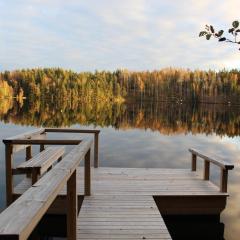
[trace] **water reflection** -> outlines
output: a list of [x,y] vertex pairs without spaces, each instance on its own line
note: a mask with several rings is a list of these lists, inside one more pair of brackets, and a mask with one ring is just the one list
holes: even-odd
[[[229,190],[230,196],[226,209],[221,216],[221,220],[225,225],[224,233],[225,239],[232,240],[237,239],[240,234],[240,220],[239,216],[240,210],[239,204],[240,200],[239,188],[240,176],[239,156],[240,146],[239,136],[240,134],[240,108],[236,106],[216,105],[195,105],[171,104],[156,102],[131,102],[120,104],[105,103],[97,102],[87,105],[82,103],[60,102],[53,103],[48,101],[29,103],[25,101],[23,105],[12,101],[0,103],[0,139],[1,139],[25,132],[34,126],[52,126],[57,127],[64,126],[84,128],[91,128],[95,126],[101,130],[100,139],[100,165],[112,167],[151,167],[174,168],[190,168],[190,155],[187,150],[190,146],[196,148],[225,157],[227,161],[231,162],[235,165],[235,169],[229,173]],[[4,208],[5,188],[5,183],[4,176],[5,172],[4,157],[4,146],[0,142],[0,208]],[[218,183],[218,177],[219,169],[211,169],[212,173],[212,178]],[[23,161],[20,155],[16,155],[16,161]],[[219,221],[216,225],[222,226]]]
[[86,103],[66,101],[54,102],[43,100],[32,103],[25,100],[23,105],[18,102],[10,102],[0,103],[4,106],[0,112],[0,119],[8,123],[36,126],[53,126],[57,127],[70,126],[74,124],[82,124],[87,125],[92,124],[96,126],[107,127],[111,126],[116,129],[130,129],[134,128],[143,129],[150,129],[154,131],[158,131],[164,135],[177,134],[197,133],[212,134],[214,133],[220,136],[239,136],[240,132],[240,108],[236,106],[212,104],[201,104],[197,105],[160,102],[153,102],[149,101],[141,102],[111,103],[102,102]]

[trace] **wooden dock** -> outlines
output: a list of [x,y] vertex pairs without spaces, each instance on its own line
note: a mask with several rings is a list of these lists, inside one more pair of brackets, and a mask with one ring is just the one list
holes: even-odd
[[96,195],[89,197],[85,197],[77,221],[77,239],[171,239],[164,222],[152,197],[150,196],[139,196],[123,195],[125,196],[117,195]]
[[[204,213],[212,214],[221,212],[225,206],[226,193],[219,192],[219,188],[210,182],[204,180],[197,174],[190,171],[190,169],[154,169],[128,168],[101,168],[93,169],[92,184],[92,196],[85,197],[78,218],[78,228],[77,233],[78,239],[171,239],[162,217],[154,200],[153,195],[159,205],[163,204],[164,212],[168,211],[173,214],[200,214]],[[78,167],[78,194],[83,194],[83,169]],[[181,201],[186,197],[191,201],[187,204],[178,205],[171,201],[168,205],[170,197],[174,202],[179,196]],[[200,203],[195,204],[195,200],[199,197],[203,197]]]
[[[51,140],[28,138],[32,135],[27,134],[27,139],[12,138],[4,141],[7,145],[6,156],[12,160],[12,156],[9,152],[9,144],[19,150],[19,144],[26,144],[26,156],[30,156],[29,149],[29,144],[56,145],[56,141],[60,145],[74,144],[79,144],[69,153],[63,157],[58,154],[54,160],[61,161],[50,167],[53,157],[46,159],[47,154],[42,146],[42,155],[31,158],[31,164],[23,164],[14,169],[10,163],[11,173],[18,174],[28,174],[20,183],[8,190],[8,201],[18,199],[13,203],[0,215],[0,239],[26,239],[45,213],[58,214],[67,214],[67,229],[68,239],[74,240],[80,239],[172,239],[165,224],[162,215],[199,214],[211,215],[220,213],[225,208],[227,196],[227,179],[228,171],[234,167],[225,161],[210,157],[194,149],[190,149],[192,162],[189,169],[136,168],[112,168],[98,167],[97,157],[95,156],[94,167],[90,167],[90,150],[93,142],[95,149],[95,154],[98,152],[98,137],[97,143],[89,140]],[[209,181],[210,163],[218,166],[221,170],[220,187]],[[204,160],[203,174],[196,171],[197,167],[197,157]],[[77,200],[82,200],[79,214],[77,214]],[[36,176],[36,168],[39,174],[46,170],[46,166],[50,169],[41,176]],[[85,158],[85,167],[79,167],[79,162]],[[29,204],[37,207],[29,212]],[[35,176],[33,181],[31,177],[31,168]],[[23,219],[20,225],[17,216]],[[7,174],[6,182],[10,182],[8,178],[11,174]],[[74,132],[74,130],[64,130],[68,132]],[[29,168],[24,172],[25,165]],[[23,214],[26,207],[26,216]]]

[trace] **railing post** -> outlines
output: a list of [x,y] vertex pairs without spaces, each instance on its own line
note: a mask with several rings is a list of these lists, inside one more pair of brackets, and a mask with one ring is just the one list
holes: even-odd
[[40,152],[44,151],[45,147],[44,144],[40,144]]
[[84,181],[85,189],[84,187],[85,191],[85,196],[90,196],[91,194],[91,168],[90,153],[90,149],[89,149],[85,156],[85,161],[84,165],[85,163],[84,170]]
[[222,167],[221,171],[220,182],[220,191],[223,192],[227,192],[227,187],[228,175],[228,171],[227,169],[223,169]]
[[94,168],[98,168],[99,164],[98,156],[99,152],[98,154],[99,150],[99,132],[96,132],[94,135]]
[[9,206],[13,201],[13,194],[12,196],[13,190],[13,180],[12,171],[13,153],[13,145],[10,143],[6,143],[5,146],[5,157],[6,175],[6,198],[7,206]]
[[[31,145],[27,147],[26,150],[26,161],[27,161],[32,158],[32,146]],[[26,174],[26,175],[29,179],[31,176],[31,174]]]
[[192,171],[196,171],[197,165],[197,161],[196,163],[197,158],[196,154],[192,154],[192,166],[191,164]]
[[32,146],[31,145],[27,147],[26,150],[26,161],[32,158]]
[[76,182],[76,168],[75,170],[67,182],[67,239],[70,240],[76,240],[77,236],[77,201]]
[[210,168],[210,162],[206,160],[204,162],[204,180],[209,180]]

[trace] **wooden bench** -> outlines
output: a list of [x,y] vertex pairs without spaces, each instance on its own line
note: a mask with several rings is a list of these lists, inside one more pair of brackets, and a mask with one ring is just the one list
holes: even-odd
[[20,164],[16,169],[15,173],[22,173],[31,174],[32,178],[32,184],[33,184],[37,181],[39,176],[45,173],[48,169],[52,167],[54,163],[55,163],[61,159],[64,153],[65,149],[64,147],[49,147],[44,150],[36,155],[32,158]]
[[[32,146],[40,145],[40,151],[44,150],[46,145],[78,145],[81,141],[81,139],[63,139],[59,138],[55,139],[47,139],[47,133],[65,133],[88,134],[94,134],[94,167],[97,168],[98,166],[98,153],[99,135],[100,131],[95,129],[91,130],[86,129],[54,128],[41,128],[25,133],[12,137],[6,139],[2,139],[5,145],[5,156],[6,178],[6,199],[7,205],[10,205],[15,199],[21,195],[24,191],[20,194],[15,194],[14,179],[14,175],[21,173],[21,170],[13,168],[14,164],[14,154],[22,150],[26,150],[26,160],[32,159]],[[24,179],[28,181],[28,188],[32,185],[28,173],[28,177]]]
[[208,156],[204,153],[198,150],[192,148],[188,151],[192,153],[192,171],[196,171],[197,167],[197,157],[202,158],[204,161],[204,170],[203,179],[205,180],[209,180],[210,174],[210,163],[211,163],[219,167],[220,167],[221,171],[220,182],[220,191],[223,192],[227,192],[228,172],[228,170],[232,170],[234,167],[234,165],[229,163],[223,159],[219,158],[221,157],[213,156]]
[[20,197],[0,214],[0,240],[26,240],[30,235],[48,209],[52,204],[65,185],[67,185],[67,237],[71,240],[76,240],[77,222],[77,204],[76,181],[76,169],[79,165],[81,161],[85,159],[85,169],[84,173],[85,185],[85,195],[90,196],[90,173],[91,169],[90,164],[90,152],[93,141],[91,140],[84,140],[78,145],[59,162]]

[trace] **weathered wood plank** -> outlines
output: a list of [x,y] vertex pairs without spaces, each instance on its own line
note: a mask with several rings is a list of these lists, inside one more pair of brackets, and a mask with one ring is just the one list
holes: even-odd
[[49,145],[78,145],[82,141],[81,139],[77,140],[78,139],[74,140],[68,139],[70,140],[54,139],[17,139],[10,141],[15,145],[25,145],[23,144],[32,145],[42,145],[40,144]]
[[38,174],[40,175],[47,171],[49,167],[53,165],[59,158],[63,156],[65,149],[64,147],[49,147],[43,151],[39,153],[29,160],[20,164],[16,169],[22,171],[22,172],[26,171],[27,172],[31,172],[34,168]]
[[220,191],[223,192],[227,192],[227,188],[228,176],[228,171],[226,169],[222,169],[221,171],[220,180]]
[[[142,196],[135,196],[135,201],[142,203],[134,208],[134,205],[126,206],[128,205],[122,206],[116,198],[109,199],[107,195],[100,198],[94,196],[90,197],[85,197],[80,212],[77,225],[78,239],[85,238],[93,239],[91,238],[101,239],[107,236],[113,236],[109,239],[129,239],[125,237],[130,235],[130,238],[143,239],[151,239],[151,236],[155,235],[154,237],[158,239],[171,239],[165,224],[160,214],[152,197],[151,196],[145,197],[145,201],[142,201]],[[119,197],[129,203],[134,203],[131,196],[120,196]],[[105,199],[109,204],[103,205]],[[154,215],[154,219],[150,217]]]
[[5,157],[6,175],[6,198],[7,206],[10,205],[13,200],[13,178],[12,173],[13,155],[13,148],[12,144],[6,143],[5,148]]
[[230,170],[234,168],[234,165],[229,163],[223,159],[222,159],[219,157],[213,156],[209,156],[198,150],[192,148],[188,150],[190,151],[190,152],[195,155],[201,157],[199,158],[203,158],[203,159],[213,163],[214,164],[224,169],[226,169]]
[[60,133],[58,132],[65,133],[100,133],[100,130],[94,129],[91,130],[87,129],[80,129],[74,128],[76,129],[70,128],[45,128],[45,132],[54,132],[58,133],[56,132]]
[[12,142],[12,140],[19,139],[29,139],[27,138],[35,136],[41,134],[42,134],[46,131],[45,130],[44,128],[39,128],[41,129],[37,129],[27,132],[11,137],[4,139],[3,142],[6,143]]
[[76,240],[77,234],[77,201],[76,182],[76,170],[75,170],[70,178],[67,183],[67,232],[68,240]]
[[99,152],[98,154],[99,150],[99,132],[96,132],[94,136],[94,167],[97,168],[98,168],[99,164],[99,156],[98,158]]
[[90,149],[85,156],[85,163],[84,170],[85,168],[84,175],[84,182],[85,186],[84,193],[85,191],[85,196],[90,196],[91,194],[91,168],[90,153]]
[[[56,198],[60,191],[66,184],[66,183],[71,176],[76,176],[76,169],[80,162],[84,157],[89,150],[92,144],[92,140],[85,140],[71,151],[69,154],[50,171],[46,173],[43,177],[30,188],[9,207],[3,211],[0,215],[0,239],[6,239],[10,237],[13,239],[23,240],[27,238],[31,233],[37,224],[53,202]],[[68,183],[72,193],[73,182],[72,180]],[[76,209],[73,205],[70,214],[72,217],[73,208]],[[74,200],[72,202],[72,195],[71,198],[71,205]],[[73,233],[71,236],[75,235]],[[75,239],[74,237],[70,239]]]
[[[4,143],[11,143],[14,141],[12,140],[21,139],[33,139],[31,138],[38,139],[45,139],[46,137],[46,135],[43,128],[35,130],[29,132],[14,136],[15,137],[10,137],[6,139],[3,140]],[[25,149],[30,146],[29,144],[25,145],[24,144],[22,145],[13,145],[13,152],[17,152],[21,150]]]

